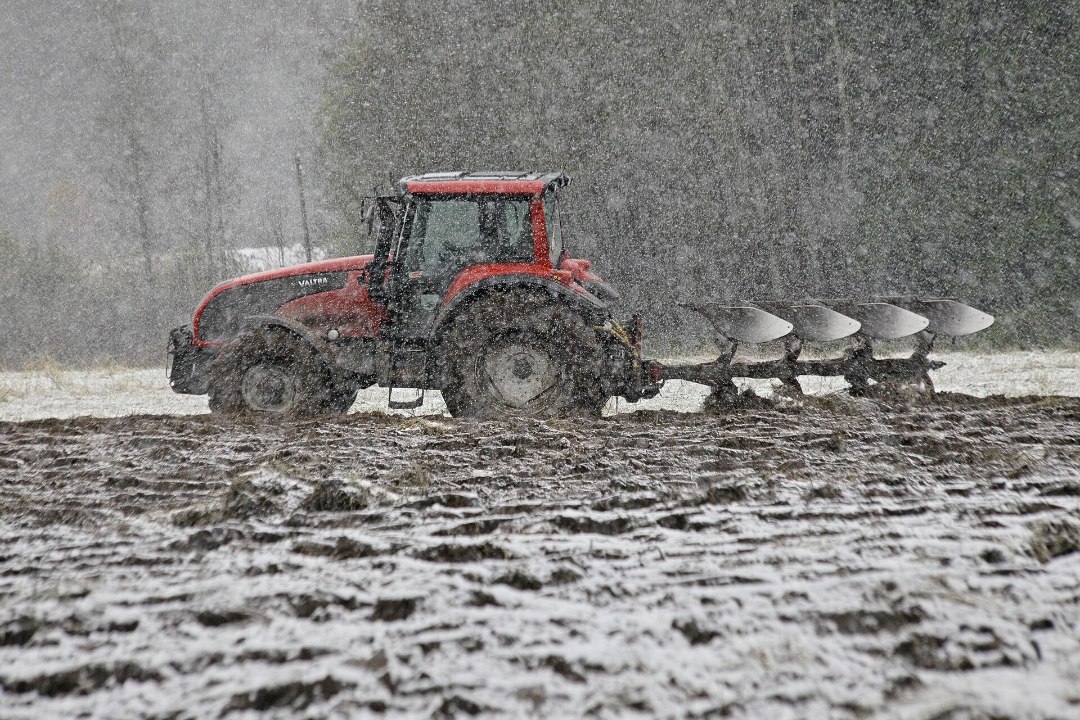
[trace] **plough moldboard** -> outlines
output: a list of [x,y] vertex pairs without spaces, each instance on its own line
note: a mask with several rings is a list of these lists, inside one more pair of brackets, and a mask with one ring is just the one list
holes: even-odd
[[[733,378],[776,379],[787,385],[800,390],[798,376],[844,377],[855,393],[863,391],[873,382],[907,384],[930,390],[934,389],[928,373],[945,365],[928,357],[937,336],[958,337],[989,328],[995,318],[955,299],[906,296],[867,300],[825,299],[798,301],[764,301],[733,305],[701,303],[683,305],[705,316],[717,332],[722,354],[714,361],[701,364],[664,365],[662,378],[684,380],[711,386],[716,394],[734,393]],[[754,362],[733,361],[739,346],[781,342],[784,354],[777,359]],[[875,358],[874,342],[914,338],[917,346],[908,358]],[[807,345],[831,343],[847,339],[848,344],[841,357],[826,359],[802,359],[801,354]]]

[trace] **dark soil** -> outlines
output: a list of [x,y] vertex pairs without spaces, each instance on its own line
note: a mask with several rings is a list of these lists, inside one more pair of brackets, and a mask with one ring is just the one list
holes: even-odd
[[0,717],[354,717],[359,715],[596,717],[1080,717],[1080,398],[981,399],[944,394],[931,398],[827,396],[691,414],[644,412],[597,421],[464,421],[354,414],[334,421],[254,421],[205,416],[0,422]]

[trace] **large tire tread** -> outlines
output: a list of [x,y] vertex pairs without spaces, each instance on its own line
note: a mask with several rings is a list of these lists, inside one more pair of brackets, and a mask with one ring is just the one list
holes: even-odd
[[[582,317],[564,304],[544,294],[512,291],[492,295],[476,301],[453,319],[443,343],[447,364],[447,383],[442,392],[449,412],[456,417],[495,418],[516,416],[553,417],[577,415],[598,417],[607,399],[601,388],[600,374],[602,370],[603,352],[595,331]],[[485,388],[479,377],[478,366],[497,338],[515,334],[531,338],[549,348],[559,367],[562,380],[540,404],[528,407],[511,407],[502,403]]]
[[211,411],[216,413],[239,414],[258,412],[246,403],[241,389],[245,373],[256,365],[267,364],[286,370],[295,382],[295,401],[282,414],[301,417],[343,413],[352,405],[356,393],[336,384],[334,374],[317,350],[287,329],[261,327],[242,333],[225,345],[211,364],[209,370],[209,403]]

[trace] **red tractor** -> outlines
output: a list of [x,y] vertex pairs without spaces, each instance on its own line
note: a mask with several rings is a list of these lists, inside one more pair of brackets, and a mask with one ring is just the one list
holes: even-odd
[[617,294],[590,270],[589,261],[570,258],[563,246],[558,197],[569,178],[560,173],[454,173],[403,178],[396,195],[372,198],[379,223],[375,254],[310,263],[240,277],[215,287],[196,309],[191,327],[173,330],[170,341],[170,383],[175,392],[208,394],[211,410],[317,414],[347,411],[358,390],[372,385],[439,390],[454,416],[555,415],[577,412],[597,413],[614,394],[633,400],[657,393],[661,383],[640,360],[640,323],[620,324],[613,319],[608,304]]
[[[621,323],[612,316],[611,304],[619,295],[592,272],[588,260],[570,258],[563,242],[558,195],[570,180],[562,173],[485,173],[449,172],[403,178],[395,195],[373,197],[368,222],[380,221],[374,254],[315,262],[240,277],[217,286],[198,305],[191,326],[174,329],[170,335],[168,372],[174,392],[207,395],[214,412],[258,412],[308,415],[346,412],[360,389],[373,385],[420,390],[412,402],[390,402],[393,408],[419,407],[425,389],[439,390],[453,416],[493,417],[527,415],[599,414],[609,397],[620,396],[631,402],[656,395],[667,378],[708,384],[720,396],[733,392],[733,377],[775,378],[796,387],[799,375],[843,375],[857,391],[876,381],[929,384],[928,371],[943,364],[926,358],[936,335],[963,335],[987,327],[993,318],[951,299],[906,297],[862,302],[847,300],[687,306],[704,314],[716,329],[723,353],[711,363],[674,366],[641,359],[642,324],[636,317]],[[910,358],[878,359],[873,356],[871,340],[917,335],[919,344]],[[752,363],[732,362],[739,343],[781,343],[784,351],[779,359]],[[830,360],[800,360],[804,341],[832,341],[853,338],[844,356]]]

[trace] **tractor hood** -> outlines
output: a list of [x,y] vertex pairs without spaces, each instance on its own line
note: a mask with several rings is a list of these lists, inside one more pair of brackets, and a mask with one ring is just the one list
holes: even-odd
[[222,283],[209,292],[208,296],[213,295],[220,290],[243,285],[281,278],[303,275],[317,275],[325,273],[359,271],[364,269],[373,258],[372,254],[350,257],[330,259],[293,265],[244,275]]
[[237,334],[245,318],[260,315],[272,315],[284,304],[302,297],[345,287],[351,277],[362,271],[374,257],[370,255],[365,255],[307,263],[245,275],[222,283],[211,290],[196,309],[193,320],[193,334],[196,345],[222,343]]

